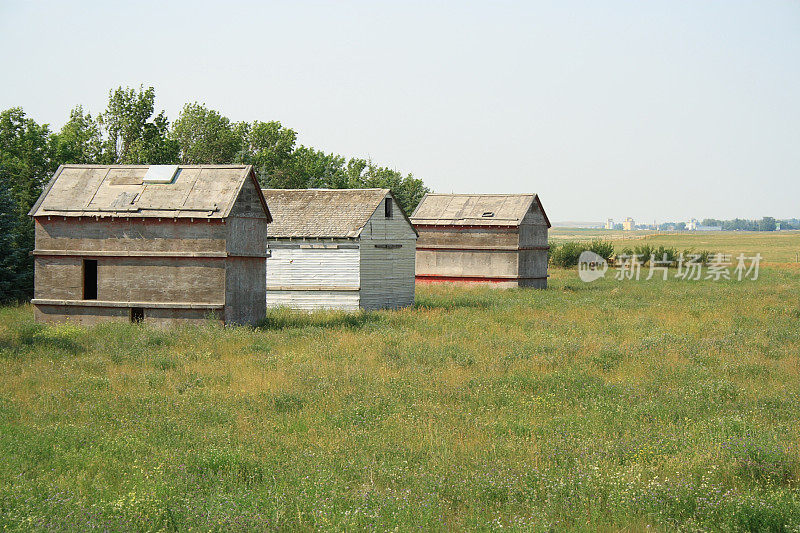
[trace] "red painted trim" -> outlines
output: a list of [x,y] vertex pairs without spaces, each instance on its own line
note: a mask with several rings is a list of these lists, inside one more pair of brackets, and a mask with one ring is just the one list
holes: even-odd
[[450,276],[428,275],[416,275],[416,281],[423,282],[481,282],[485,283],[488,282],[493,283],[512,282],[524,280],[547,279],[547,277],[534,277],[530,278],[508,277],[495,277],[473,276]]

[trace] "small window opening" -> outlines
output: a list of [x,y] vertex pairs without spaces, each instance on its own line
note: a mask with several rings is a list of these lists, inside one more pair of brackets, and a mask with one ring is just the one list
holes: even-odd
[[130,313],[130,318],[132,323],[139,323],[143,322],[144,318],[144,308],[131,308]]
[[482,213],[482,217],[490,218],[495,216],[495,213],[490,211],[489,211]]
[[385,201],[385,218],[392,218],[393,210],[393,203],[391,199],[392,198],[386,198]]
[[88,300],[96,300],[98,296],[98,264],[97,260],[91,260],[87,259],[83,261],[83,299]]

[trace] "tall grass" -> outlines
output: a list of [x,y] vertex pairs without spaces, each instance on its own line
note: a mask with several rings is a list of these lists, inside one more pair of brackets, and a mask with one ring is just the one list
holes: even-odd
[[85,531],[325,529],[346,530],[474,529],[563,530],[644,530],[789,531],[800,527],[799,461],[800,377],[800,269],[766,268],[757,282],[660,280],[579,282],[576,272],[553,269],[549,291],[419,286],[416,308],[364,314],[274,312],[257,328],[205,326],[159,330],[127,323],[88,327],[34,325],[30,306],[0,308],[0,529]]
[[609,241],[596,239],[589,242],[573,241],[560,242],[554,241],[549,242],[548,262],[553,266],[563,268],[568,268],[576,266],[579,262],[580,254],[585,251],[591,251],[602,257],[607,261],[611,260],[614,254],[614,245]]

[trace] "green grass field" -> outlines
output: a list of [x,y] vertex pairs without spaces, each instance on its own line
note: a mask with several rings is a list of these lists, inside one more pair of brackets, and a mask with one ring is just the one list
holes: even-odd
[[[34,325],[31,306],[0,309],[0,530],[208,530],[229,531],[291,529],[380,530],[639,530],[800,531],[800,266],[784,263],[763,267],[758,281],[615,281],[612,276],[588,285],[574,271],[554,270],[548,291],[419,286],[416,308],[363,314],[274,312],[260,328],[190,327],[161,331],[123,323],[89,328]],[[752,249],[781,259],[800,246],[800,233],[785,242],[761,234],[762,242],[711,241],[706,248],[727,252]]]
[[567,240],[590,241],[594,239],[612,240],[618,249],[635,246],[639,244],[649,244],[655,246],[673,247],[680,251],[685,249],[706,250],[734,255],[744,253],[750,257],[760,252],[766,262],[797,263],[800,258],[800,231],[758,232],[661,232],[643,230],[629,231],[596,230],[564,228],[554,228],[549,232],[550,239],[557,242]]

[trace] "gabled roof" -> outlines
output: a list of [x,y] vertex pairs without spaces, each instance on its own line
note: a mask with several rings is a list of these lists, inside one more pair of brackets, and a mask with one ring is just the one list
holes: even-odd
[[438,194],[433,193],[425,195],[410,218],[414,225],[449,225],[472,226],[516,226],[521,224],[523,219],[533,203],[537,203],[549,228],[550,223],[537,195],[532,193],[528,194]]
[[[252,180],[267,217],[272,219],[250,165],[179,165],[172,168],[160,168],[154,165],[150,174],[148,165],[61,165],[29,213],[30,217],[51,215],[73,217],[84,216],[119,217],[209,218],[227,218],[246,180]],[[154,170],[168,171],[160,176],[150,179]]]
[[372,215],[381,205],[387,195],[391,196],[390,189],[263,189],[264,196],[273,214],[274,220],[269,227],[268,234],[270,238],[354,238],[359,236]]

